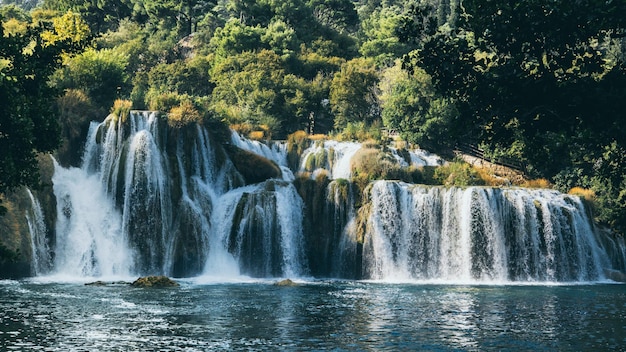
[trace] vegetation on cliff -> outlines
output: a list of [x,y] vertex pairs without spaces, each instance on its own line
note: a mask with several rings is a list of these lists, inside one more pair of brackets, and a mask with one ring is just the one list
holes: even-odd
[[[622,232],[626,231],[626,131],[621,123],[626,93],[624,2],[591,0],[542,2],[537,0],[511,4],[493,2],[425,0],[388,1],[310,0],[269,1],[199,0],[121,1],[45,0],[35,7],[32,1],[11,0],[0,6],[0,89],[4,100],[0,105],[0,146],[9,151],[0,158],[0,193],[36,180],[35,152],[59,149],[63,166],[78,164],[81,146],[74,141],[85,134],[90,121],[104,118],[118,98],[132,103],[133,109],[155,109],[169,113],[174,128],[200,121],[223,133],[223,124],[246,126],[268,138],[284,139],[293,132],[330,133],[345,139],[384,139],[388,132],[397,132],[404,140],[435,152],[447,152],[462,142],[481,147],[492,159],[514,159],[530,177],[543,177],[560,190],[582,187],[594,191],[598,220]],[[463,166],[453,165],[435,175],[411,170],[398,173],[375,148],[362,153],[355,165],[361,183],[384,176],[427,183],[432,176],[441,183],[455,183],[445,173],[464,176],[464,184],[477,184],[486,178]],[[289,166],[294,167],[294,154],[302,151],[303,136],[292,137]]]

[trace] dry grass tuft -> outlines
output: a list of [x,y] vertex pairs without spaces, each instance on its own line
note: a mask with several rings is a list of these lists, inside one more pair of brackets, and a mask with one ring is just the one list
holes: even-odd
[[552,187],[551,183],[546,179],[542,178],[539,179],[529,180],[528,180],[522,183],[521,186],[526,188],[547,189],[551,189]]
[[571,189],[570,189],[568,193],[568,194],[578,196],[590,202],[594,202],[596,198],[595,192],[593,190],[580,187],[575,187]]

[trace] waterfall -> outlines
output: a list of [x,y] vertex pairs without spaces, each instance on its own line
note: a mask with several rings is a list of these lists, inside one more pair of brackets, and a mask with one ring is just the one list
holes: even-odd
[[[110,115],[103,122],[90,124],[81,167],[65,167],[54,162],[53,189],[56,202],[55,229],[47,229],[38,200],[30,194],[32,208],[26,212],[32,243],[34,273],[86,277],[107,277],[162,274],[180,277],[201,276],[229,279],[241,276],[262,277],[326,277],[396,281],[477,282],[563,282],[603,280],[612,270],[625,271],[626,250],[622,239],[599,236],[580,199],[554,191],[487,187],[451,188],[415,185],[394,181],[377,181],[370,184],[362,195],[351,179],[350,161],[362,145],[354,142],[318,141],[303,153],[299,164],[304,177],[295,178],[287,166],[286,146],[282,143],[250,141],[233,132],[230,139],[219,142],[203,124],[192,124],[178,128],[170,128],[165,117],[156,113],[133,111],[125,120]],[[231,149],[237,147],[264,157],[283,169],[283,179],[262,179],[251,184]],[[444,161],[424,151],[382,148],[403,166],[440,165]]]
[[288,181],[293,181],[295,177],[288,165],[287,156],[287,147],[285,143],[275,142],[273,141],[268,144],[262,143],[258,141],[249,140],[242,137],[234,131],[231,132],[231,143],[240,148],[264,157],[276,163],[280,168],[282,172],[283,180]]
[[342,178],[349,179],[351,175],[351,160],[354,155],[361,147],[361,143],[350,142],[325,141],[321,144],[317,143],[306,149],[303,153],[301,161],[300,171],[314,172],[320,169],[328,170],[331,178],[336,179]]
[[[350,179],[352,175],[351,164],[352,159],[359,150],[363,148],[363,144],[356,142],[340,142],[332,141],[317,142],[303,152],[299,172],[311,172],[314,179],[321,170],[326,170],[330,178],[335,179]],[[436,155],[420,149],[413,150],[399,149],[392,147],[388,147],[388,153],[401,167],[440,166],[444,164],[443,159]]]
[[579,198],[548,190],[500,189],[471,187],[465,189],[418,186],[392,181],[376,181],[371,190],[371,205],[363,252],[363,270],[367,278],[385,280],[438,280],[458,282],[559,281],[590,281],[603,279],[603,268],[609,265],[597,240],[583,205]]
[[85,169],[71,168],[63,168],[55,162],[55,172],[53,177],[54,191],[57,201],[57,213],[55,253],[52,273],[73,276],[128,276],[131,272],[131,266],[133,254],[128,247],[128,242],[123,230],[121,214],[108,194],[104,192],[99,175],[95,174],[88,174]]
[[231,215],[224,218],[229,222],[220,226],[221,230],[229,233],[219,237],[228,237],[227,243],[229,251],[238,261],[242,273],[255,277],[299,277],[307,274],[307,268],[305,264],[302,225],[302,201],[292,184],[272,180],[238,190],[227,199]]
[[31,247],[33,259],[32,268],[33,274],[40,275],[48,273],[52,265],[52,260],[48,238],[48,232],[44,220],[44,215],[40,203],[33,195],[30,189],[26,190],[31,201],[32,207],[31,212],[27,211],[25,216],[26,216],[31,239]]

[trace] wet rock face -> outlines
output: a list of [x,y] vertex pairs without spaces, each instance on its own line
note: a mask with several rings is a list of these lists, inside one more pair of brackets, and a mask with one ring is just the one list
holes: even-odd
[[282,171],[276,163],[264,157],[231,145],[224,146],[226,151],[233,163],[235,168],[239,171],[245,180],[246,184],[253,184],[262,182],[274,178],[282,178]]
[[157,288],[176,287],[180,285],[173,280],[165,276],[147,276],[145,277],[141,277],[134,281],[131,286],[136,287],[149,288],[147,287],[153,288]]

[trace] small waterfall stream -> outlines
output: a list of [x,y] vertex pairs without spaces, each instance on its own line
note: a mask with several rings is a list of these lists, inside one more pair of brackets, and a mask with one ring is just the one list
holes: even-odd
[[[57,208],[54,242],[46,235],[44,221],[37,219],[37,199],[32,198],[33,210],[27,214],[33,240],[35,274],[53,274],[86,277],[105,277],[162,274],[180,277],[201,275],[226,279],[242,275],[254,277],[324,277],[397,281],[489,282],[560,282],[604,280],[604,270],[625,270],[626,256],[623,244],[600,239],[580,199],[553,191],[515,188],[449,188],[415,185],[394,181],[375,181],[362,196],[350,181],[350,160],[362,146],[358,143],[329,141],[313,143],[301,156],[299,170],[290,170],[287,165],[287,146],[283,143],[262,143],[248,140],[233,132],[226,145],[259,155],[282,169],[282,177],[248,185],[224,149],[204,126],[195,124],[174,130],[157,113],[133,111],[125,122],[110,115],[103,123],[91,123],[81,168],[65,168],[55,163],[53,182]],[[444,162],[438,157],[419,150],[402,153],[391,147],[390,152],[401,166],[436,166]],[[296,178],[292,171],[310,172],[314,177]],[[607,246],[620,247],[610,253],[617,258],[608,259]]]

